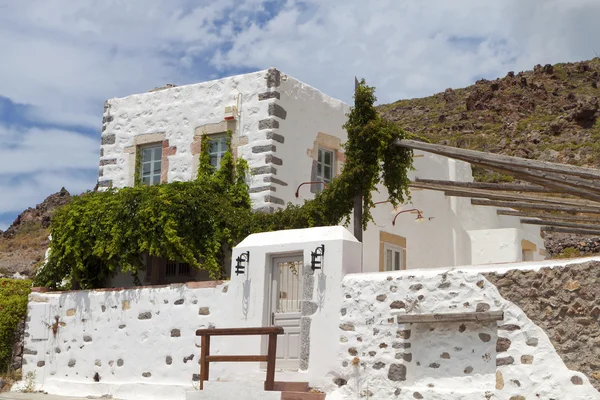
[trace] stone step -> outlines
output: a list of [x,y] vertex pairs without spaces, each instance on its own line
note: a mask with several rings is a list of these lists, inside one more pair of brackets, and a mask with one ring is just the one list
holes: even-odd
[[309,382],[291,382],[275,381],[274,384],[274,390],[282,392],[309,392]]
[[287,392],[281,392],[281,400],[325,400],[327,394],[323,393],[298,392],[285,391]]

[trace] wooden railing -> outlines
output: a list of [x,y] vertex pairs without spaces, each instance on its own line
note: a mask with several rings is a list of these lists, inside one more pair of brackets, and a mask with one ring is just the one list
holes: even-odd
[[[266,380],[264,386],[265,390],[270,391],[274,390],[275,372],[277,341],[277,335],[285,333],[282,327],[274,326],[276,327],[238,328],[208,329],[200,329],[196,330],[196,335],[201,337],[200,376],[200,390],[203,390],[203,382],[209,380],[209,362],[267,362]],[[251,335],[269,335],[267,355],[210,355],[210,340],[211,336],[248,336]]]

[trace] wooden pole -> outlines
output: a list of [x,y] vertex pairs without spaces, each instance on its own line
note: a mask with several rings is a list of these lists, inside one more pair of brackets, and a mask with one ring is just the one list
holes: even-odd
[[546,226],[542,227],[542,231],[547,232],[563,233],[567,233],[583,235],[600,236],[600,230],[594,230],[582,229],[562,227]]
[[509,210],[505,210],[499,209],[497,211],[497,215],[512,216],[532,218],[536,218],[548,220],[559,220],[563,221],[584,222],[592,223],[600,225],[600,219],[596,219],[591,217],[581,216],[574,216],[559,214],[538,213]]
[[266,379],[264,387],[265,391],[274,391],[275,372],[276,360],[277,338],[277,334],[269,334],[268,341],[267,364],[267,370]]
[[541,196],[535,196],[523,194],[512,194],[480,189],[465,189],[457,188],[446,185],[423,184],[419,183],[411,183],[410,187],[420,188],[429,190],[444,191],[449,196],[479,198],[485,198],[493,200],[526,201],[544,203],[562,204],[567,205],[593,207],[598,207],[600,210],[600,203],[596,203],[578,199]]
[[[363,239],[363,229],[362,225],[363,213],[363,194],[360,192],[355,195],[354,200],[354,211],[353,215],[354,219],[354,235],[357,240],[362,243]],[[359,85],[358,79],[355,76],[355,108],[356,106],[356,96]]]
[[540,225],[547,226],[552,226],[572,228],[595,230],[600,231],[600,225],[588,224],[581,224],[569,222],[553,221],[534,219],[519,219],[522,224]]
[[546,188],[546,187],[535,185],[513,184],[484,183],[480,182],[461,182],[455,181],[433,180],[416,178],[415,183],[423,184],[444,185],[462,188],[507,191],[542,193],[557,193],[558,191]]
[[600,179],[600,170],[547,162],[535,160],[525,159],[518,157],[489,153],[481,152],[473,150],[461,149],[448,146],[427,143],[403,139],[405,140],[398,140],[396,144],[400,146],[424,151],[447,156],[451,158],[467,158],[475,160],[490,161],[501,164],[513,165],[538,170],[564,174],[591,179]]
[[[573,169],[581,169],[591,173],[600,174],[597,170],[558,164],[540,162],[507,156],[503,156],[470,150],[458,149],[447,146],[435,145],[407,140],[402,140],[395,143],[400,146],[427,151],[463,161],[489,169],[509,174],[520,179],[569,194],[594,201],[600,201],[600,184],[595,177],[590,180],[577,176],[566,174]],[[553,166],[554,172],[532,168],[529,164],[530,162]],[[497,157],[502,158],[500,162]]]
[[486,206],[501,207],[538,210],[551,211],[559,211],[573,213],[573,214],[580,213],[600,214],[600,209],[581,206],[575,207],[550,204],[532,203],[517,201],[503,201],[480,199],[472,199],[471,202],[472,205]]

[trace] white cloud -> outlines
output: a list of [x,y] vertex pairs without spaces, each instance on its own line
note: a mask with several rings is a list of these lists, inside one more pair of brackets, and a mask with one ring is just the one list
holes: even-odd
[[[351,101],[354,75],[366,78],[368,83],[377,87],[377,94],[381,102],[432,94],[448,87],[461,87],[472,83],[475,78],[504,76],[507,71],[530,69],[533,65],[591,58],[600,48],[600,3],[596,0],[506,0],[502,1],[452,0],[411,1],[407,0],[204,0],[108,0],[100,1],[34,0],[22,1],[0,0],[0,94],[16,102],[33,105],[28,117],[60,126],[80,126],[99,130],[104,99],[141,92],[166,83],[189,83],[243,70],[275,66],[335,97]],[[67,182],[72,183],[74,192],[87,189],[94,183],[73,171],[96,168],[98,160],[99,137],[90,138],[66,129],[21,129],[0,127],[0,175],[31,174],[31,181],[0,185],[0,213],[32,205]]]
[[39,171],[52,171],[70,169],[92,169],[98,167],[100,143],[97,139],[86,136],[70,131],[55,129],[41,129],[37,128],[25,129],[8,128],[0,125],[0,176],[5,175],[29,174]]

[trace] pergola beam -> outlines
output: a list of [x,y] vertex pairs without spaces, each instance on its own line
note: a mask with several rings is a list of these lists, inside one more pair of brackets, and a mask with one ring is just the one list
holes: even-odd
[[502,201],[482,199],[471,199],[471,205],[487,206],[524,209],[551,211],[558,211],[572,213],[572,214],[581,213],[600,214],[600,210],[597,208],[578,206],[577,207],[551,204],[532,203],[523,201]]
[[559,214],[540,213],[498,209],[497,211],[497,215],[510,216],[524,217],[529,218],[537,218],[545,220],[555,220],[564,221],[581,222],[585,222],[592,223],[600,225],[600,219],[595,219],[590,217],[582,216],[574,216]]

